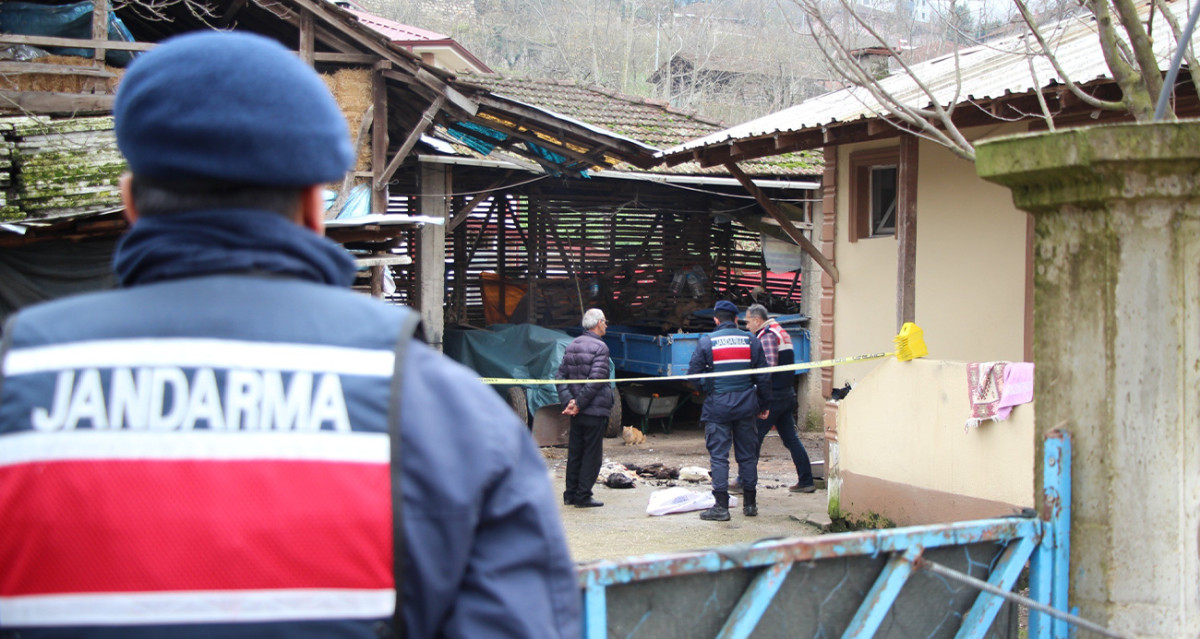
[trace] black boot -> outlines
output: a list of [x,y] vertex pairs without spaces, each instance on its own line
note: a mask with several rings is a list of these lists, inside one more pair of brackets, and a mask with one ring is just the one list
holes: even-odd
[[743,494],[744,503],[743,504],[743,512],[746,517],[755,517],[758,513],[756,502],[756,489],[744,489]]
[[716,501],[715,505],[700,514],[700,519],[708,521],[730,521],[730,516],[728,508],[729,498],[729,493],[726,491],[716,491],[712,491]]

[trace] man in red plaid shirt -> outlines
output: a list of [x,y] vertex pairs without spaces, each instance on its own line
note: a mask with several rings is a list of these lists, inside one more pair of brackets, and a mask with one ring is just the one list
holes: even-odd
[[[794,418],[796,403],[794,371],[772,372],[772,398],[767,419],[758,419],[757,426],[759,449],[772,427],[776,428],[783,443],[790,453],[798,476],[798,482],[789,488],[789,492],[812,493],[815,489],[809,457],[796,432]],[[762,346],[768,367],[791,364],[795,361],[791,337],[774,319],[769,318],[767,309],[762,304],[754,304],[748,308],[745,315],[747,328],[755,334]]]

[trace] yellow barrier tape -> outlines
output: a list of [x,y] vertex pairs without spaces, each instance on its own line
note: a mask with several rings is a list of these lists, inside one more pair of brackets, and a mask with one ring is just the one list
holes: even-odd
[[612,382],[619,383],[693,379],[776,372],[805,370],[884,358],[895,355],[897,352],[886,352],[820,361],[760,368],[750,371],[744,370],[715,372],[687,375],[630,378],[582,379],[561,380],[551,379],[518,379],[496,378],[480,378],[485,384],[520,385],[569,384],[598,383]]

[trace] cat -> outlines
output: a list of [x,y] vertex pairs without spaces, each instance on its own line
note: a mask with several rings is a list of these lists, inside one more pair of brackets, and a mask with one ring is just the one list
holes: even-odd
[[645,442],[645,434],[640,430],[631,426],[624,426],[622,433],[622,438],[624,441],[624,445],[639,445]]

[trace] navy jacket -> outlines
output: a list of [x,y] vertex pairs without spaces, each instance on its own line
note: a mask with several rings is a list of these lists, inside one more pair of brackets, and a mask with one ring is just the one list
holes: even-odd
[[[695,379],[695,384],[707,394],[701,412],[701,421],[722,423],[751,418],[770,407],[771,387],[770,375],[766,373],[749,373],[745,375],[734,375]],[[737,329],[734,323],[726,322],[719,325],[712,333],[701,336],[689,362],[688,374],[728,371],[747,370],[766,367],[766,361],[759,341],[751,333]]]
[[[568,345],[556,374],[556,379],[608,379],[610,370],[609,349],[603,339],[590,331],[586,331]],[[574,398],[581,414],[608,418],[613,405],[613,394],[609,389],[609,381],[585,384],[564,384],[557,387],[560,400],[564,406]]]
[[[354,268],[339,247],[277,216],[253,212],[242,219],[214,214],[212,228],[188,228],[186,219],[137,224],[118,250],[116,265],[126,289],[65,299],[24,310],[7,326],[0,392],[0,576],[0,632],[18,630],[21,637],[377,637],[394,610],[387,418],[397,326],[406,309],[386,306],[343,287]],[[568,637],[580,634],[580,593],[543,461],[522,423],[471,372],[416,342],[407,351],[401,392],[405,622],[409,637]]]

